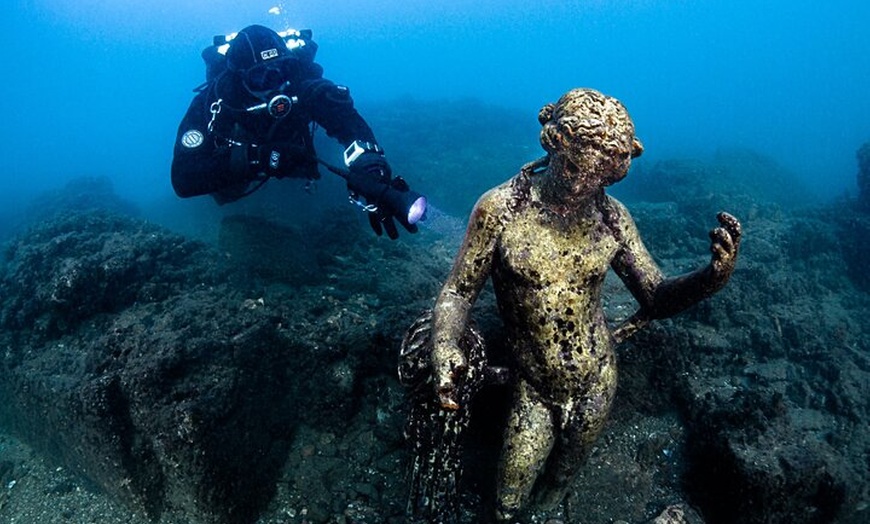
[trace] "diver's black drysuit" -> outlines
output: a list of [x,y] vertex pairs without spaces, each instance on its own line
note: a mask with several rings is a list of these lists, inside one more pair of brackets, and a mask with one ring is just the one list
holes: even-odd
[[378,236],[385,230],[392,240],[398,237],[395,220],[411,233],[417,232],[416,222],[425,218],[426,197],[411,190],[402,177],[392,177],[391,169],[369,126],[357,112],[347,88],[322,78],[323,69],[313,60],[318,46],[311,40],[311,30],[276,32],[264,26],[251,25],[232,35],[215,37],[214,44],[203,51],[207,82],[199,89],[178,130],[171,171],[173,189],[181,197],[211,194],[219,204],[233,202],[255,190],[271,177],[317,179],[319,175],[313,140],[314,128],[320,126],[343,145],[345,170],[327,164],[327,168],[346,179],[350,199],[366,210],[370,226]]
[[[247,90],[238,74],[228,70],[221,72],[196,95],[178,129],[171,171],[172,186],[179,197],[212,194],[219,203],[231,202],[245,195],[254,182],[272,177],[319,178],[312,137],[314,125],[318,125],[345,147],[356,141],[375,143],[374,133],[354,107],[348,89],[323,78],[323,68],[314,62],[301,59],[293,61],[281,91],[291,102],[289,111],[281,117],[272,116],[263,99],[256,97]],[[273,151],[280,151],[281,162],[269,166],[269,154]]]

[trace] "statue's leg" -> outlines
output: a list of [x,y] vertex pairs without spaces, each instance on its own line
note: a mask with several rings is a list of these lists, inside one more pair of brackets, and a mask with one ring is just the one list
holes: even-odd
[[541,471],[553,446],[554,435],[553,431],[554,423],[553,416],[526,381],[519,379],[515,388],[512,408],[505,431],[504,440],[497,481],[497,502],[496,517],[500,520],[509,520],[526,504],[538,475]]
[[611,384],[604,383],[579,399],[562,408],[557,421],[557,436],[546,469],[537,487],[536,502],[541,509],[548,510],[554,509],[564,498],[577,472],[583,464],[603,428],[612,405],[615,392],[615,381]]

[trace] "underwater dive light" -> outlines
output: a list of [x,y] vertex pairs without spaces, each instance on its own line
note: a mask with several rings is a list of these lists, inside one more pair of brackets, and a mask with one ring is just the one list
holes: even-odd
[[427,200],[425,196],[410,189],[406,181],[402,177],[397,177],[388,182],[358,173],[343,171],[339,174],[347,180],[348,188],[355,193],[365,198],[367,203],[385,211],[385,214],[395,217],[401,222],[412,226],[424,218],[427,207]]
[[408,213],[407,217],[408,223],[412,225],[415,224],[425,216],[427,205],[427,200],[425,196],[414,193],[415,195],[419,195],[408,208]]

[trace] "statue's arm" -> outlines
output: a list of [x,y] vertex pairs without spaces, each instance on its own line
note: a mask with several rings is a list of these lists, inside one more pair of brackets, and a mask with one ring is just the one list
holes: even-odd
[[469,313],[490,273],[501,220],[497,210],[499,206],[493,190],[483,195],[472,212],[464,239],[451,271],[436,301],[434,310],[432,339],[433,343],[432,355],[433,377],[437,394],[443,407],[458,409],[455,392],[457,381],[461,380],[467,364],[459,343],[469,318]]
[[666,278],[643,245],[635,224],[625,208],[618,204],[619,224],[621,236],[621,246],[610,265],[626,285],[640,305],[638,312],[614,333],[618,341],[626,338],[650,320],[669,317],[712,295],[725,285],[733,272],[736,263],[742,231],[739,221],[731,215],[723,212],[717,215],[720,226],[710,231],[712,257],[709,264],[695,271],[675,277]]

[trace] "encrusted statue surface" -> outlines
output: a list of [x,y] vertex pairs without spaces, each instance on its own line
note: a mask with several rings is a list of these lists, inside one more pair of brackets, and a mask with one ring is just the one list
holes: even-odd
[[[525,166],[517,176],[485,193],[476,204],[453,268],[437,300],[427,341],[431,346],[429,408],[416,397],[418,423],[422,412],[462,410],[479,384],[479,372],[486,359],[470,352],[466,337],[470,309],[488,278],[492,277],[500,314],[506,327],[513,398],[497,475],[496,520],[511,521],[534,497],[542,509],[558,505],[603,426],[614,398],[617,381],[614,345],[651,320],[672,316],[723,288],[734,269],[742,230],[738,221],[726,212],[718,215],[719,226],[710,232],[712,259],[709,265],[680,277],[666,278],[645,248],[628,210],[619,202],[605,193],[604,188],[626,177],[632,159],[643,151],[625,107],[617,100],[590,89],[574,89],[540,111],[541,144],[549,155]],[[640,304],[634,316],[613,331],[608,326],[601,303],[602,284],[608,270],[612,268]]]

